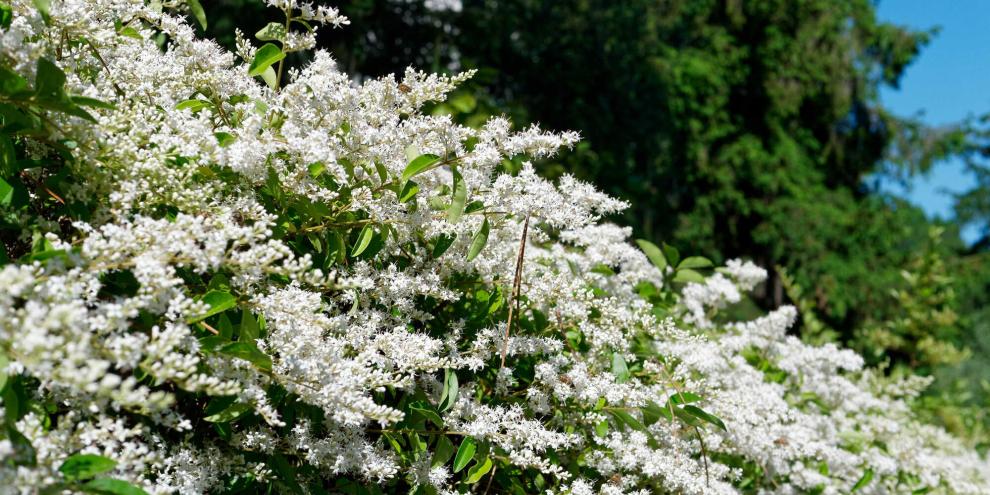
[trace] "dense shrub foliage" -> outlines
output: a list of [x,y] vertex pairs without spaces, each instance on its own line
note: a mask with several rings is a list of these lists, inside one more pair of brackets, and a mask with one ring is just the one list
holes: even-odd
[[286,0],[267,0],[286,17],[257,33],[258,43],[239,35],[236,55],[196,36],[183,15],[203,16],[198,2],[122,0],[19,0],[0,7],[0,166],[4,265],[0,272],[1,492],[171,493],[240,492],[314,493],[986,493],[990,488],[987,462],[941,429],[918,422],[906,403],[926,381],[891,381],[865,368],[859,355],[831,344],[816,348],[786,334],[798,311],[786,306],[752,321],[732,322],[725,313],[766,277],[764,269],[736,259],[717,269],[706,259],[627,239],[630,231],[599,220],[628,206],[566,176],[554,184],[539,177],[528,161],[573,145],[579,136],[530,128],[514,132],[506,119],[494,118],[476,130],[421,111],[472,74],[448,77],[417,72],[354,84],[324,51],[301,69],[284,67],[285,53],[312,48],[314,27],[348,23],[335,10]]

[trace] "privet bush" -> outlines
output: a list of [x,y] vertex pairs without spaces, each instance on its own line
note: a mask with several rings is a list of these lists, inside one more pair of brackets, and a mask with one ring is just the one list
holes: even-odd
[[183,16],[202,17],[198,2],[122,0],[18,0],[0,7],[0,105],[4,263],[0,275],[0,345],[2,401],[0,492],[9,493],[573,493],[988,493],[987,463],[942,430],[916,421],[905,402],[924,382],[891,382],[863,368],[860,356],[832,345],[814,348],[786,335],[797,314],[788,306],[749,322],[730,322],[721,313],[766,276],[761,268],[737,260],[715,269],[703,257],[681,257],[673,248],[628,243],[628,230],[598,220],[627,206],[567,176],[554,185],[538,177],[524,157],[545,157],[577,141],[577,134],[522,130],[497,117],[475,131],[423,112],[471,74],[448,77],[415,72],[354,84],[323,51],[298,71],[284,65],[285,52],[311,48],[318,24],[347,24],[336,10],[287,0],[267,0],[286,16],[248,40],[241,34],[236,55],[198,38]]

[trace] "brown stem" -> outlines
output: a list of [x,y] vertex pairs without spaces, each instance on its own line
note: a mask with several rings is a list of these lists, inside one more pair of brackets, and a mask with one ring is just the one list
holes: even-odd
[[530,216],[528,212],[523,225],[523,229],[517,258],[513,283],[513,287],[509,304],[509,311],[504,341],[501,357],[501,362],[500,369],[504,368],[506,358],[513,319],[514,314],[518,319],[519,305],[518,298],[521,285],[522,271],[525,252],[525,248],[528,232],[528,225]]
[[201,327],[210,332],[214,335],[219,335],[219,331],[218,331],[214,328],[208,324],[202,321],[198,322]]
[[486,485],[486,487],[483,493],[483,495],[487,495],[491,487],[494,476],[497,469],[497,465],[493,466],[489,479]]
[[86,42],[92,51],[107,73],[108,77],[118,96],[123,97],[125,96],[125,93],[115,81],[113,81],[113,75],[108,65],[99,52],[95,46],[90,40],[86,39]]
[[706,448],[704,443],[702,434],[699,428],[696,425],[694,428],[698,436],[702,454],[702,458],[705,472],[706,482],[706,487],[710,487],[710,480],[709,471]]

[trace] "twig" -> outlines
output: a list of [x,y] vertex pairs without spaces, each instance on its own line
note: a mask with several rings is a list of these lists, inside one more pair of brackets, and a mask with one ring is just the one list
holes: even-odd
[[218,331],[208,324],[200,320],[199,325],[202,327],[206,330],[210,332],[214,335],[219,335],[219,331]]
[[44,190],[52,197],[57,201],[62,204],[64,205],[65,201],[48,187],[44,187]]
[[701,449],[704,468],[705,472],[706,482],[706,487],[710,487],[710,480],[708,463],[707,456],[707,451],[704,443],[702,434],[700,430],[697,426],[693,426],[697,434]]
[[120,87],[113,79],[113,75],[108,65],[101,55],[98,50],[92,42],[88,39],[84,38],[86,42],[92,51],[107,73],[109,79],[114,89],[118,96],[122,97],[126,96],[124,92]]
[[497,465],[493,466],[488,482],[485,489],[483,493],[483,495],[487,495],[491,486],[497,469]]
[[504,368],[506,358],[513,319],[514,314],[518,318],[519,295],[525,251],[525,247],[528,233],[528,225],[530,217],[528,212],[523,225],[523,229],[517,258],[513,283],[513,287],[509,304],[509,311],[503,347],[501,355],[501,362],[500,369]]

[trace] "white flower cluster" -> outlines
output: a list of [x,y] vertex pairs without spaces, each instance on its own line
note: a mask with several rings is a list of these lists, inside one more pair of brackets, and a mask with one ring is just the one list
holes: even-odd
[[[0,493],[35,493],[68,482],[64,462],[77,453],[104,456],[116,463],[104,475],[131,483],[149,493],[208,493],[230,489],[340,487],[335,481],[429,488],[434,493],[464,493],[476,483],[561,494],[732,493],[989,493],[990,464],[958,440],[914,419],[901,387],[865,370],[857,354],[831,346],[813,348],[786,334],[797,313],[787,306],[751,322],[723,324],[714,316],[765,279],[764,269],[735,259],[703,281],[679,286],[628,241],[630,230],[598,222],[627,205],[567,176],[555,185],[539,177],[528,162],[515,174],[501,172],[504,159],[548,156],[577,142],[577,134],[512,129],[499,117],[477,130],[419,111],[426,102],[439,101],[470,74],[447,77],[414,71],[356,84],[321,50],[280,89],[248,75],[257,47],[238,34],[238,57],[195,35],[184,19],[139,0],[63,0],[42,14],[32,0],[13,0],[11,26],[0,31],[0,57],[29,81],[39,58],[53,59],[66,74],[69,92],[114,103],[93,111],[96,123],[52,111],[55,137],[74,141],[72,172],[82,178],[65,197],[95,204],[86,222],[75,221],[69,235],[46,234],[53,256],[6,264],[0,271],[0,356],[8,360],[6,390],[0,397]],[[335,9],[289,0],[266,1],[301,20],[336,25],[348,23]]]

